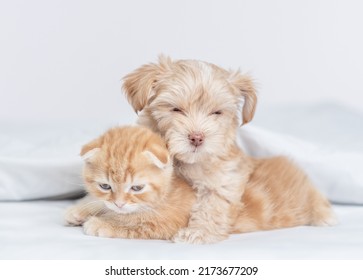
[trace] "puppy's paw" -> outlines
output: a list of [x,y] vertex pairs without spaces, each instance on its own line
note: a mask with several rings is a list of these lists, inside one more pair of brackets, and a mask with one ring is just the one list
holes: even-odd
[[336,213],[331,212],[330,213],[321,217],[320,217],[312,222],[312,225],[317,226],[334,226],[338,224],[338,219],[335,214]]
[[209,232],[205,230],[196,228],[184,228],[180,230],[179,230],[175,236],[172,239],[173,242],[181,243],[200,244],[210,244],[219,242],[227,238],[227,236],[225,235],[220,235],[212,234]]
[[88,235],[103,237],[110,237],[110,238],[114,237],[113,230],[111,226],[100,218],[98,217],[91,217],[90,219],[83,224],[84,233]]
[[313,217],[311,223],[311,225],[318,226],[333,226],[338,224],[338,220],[336,215],[330,205],[326,203],[325,205],[324,205],[319,208],[315,209]]
[[83,224],[86,220],[88,217],[87,215],[83,214],[82,213],[81,209],[76,205],[68,208],[65,213],[64,220],[65,218],[65,223],[66,225],[75,226],[79,226]]

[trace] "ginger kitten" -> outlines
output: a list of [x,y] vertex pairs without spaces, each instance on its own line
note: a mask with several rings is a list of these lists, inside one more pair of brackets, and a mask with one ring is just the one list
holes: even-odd
[[67,223],[73,225],[83,225],[86,234],[107,237],[133,238],[144,239],[169,239],[181,228],[187,226],[190,210],[194,200],[194,194],[191,188],[182,180],[174,175],[171,161],[164,141],[157,135],[142,127],[123,127],[110,129],[102,136],[83,146],[81,153],[85,161],[83,173],[84,182],[89,195],[78,204],[72,207],[67,211],[66,218]]
[[[89,195],[74,206],[69,208],[65,217],[67,223],[71,225],[83,225],[86,234],[104,237],[135,238],[144,239],[172,239],[179,230],[187,226],[195,199],[195,194],[192,188],[174,174],[169,154],[164,141],[161,137],[144,127],[121,127],[111,129],[101,136],[83,147],[81,153],[85,161],[83,177]],[[250,175],[249,182],[246,186],[244,194],[226,215],[232,222],[227,229],[228,233],[238,233],[289,227],[303,225],[324,225],[326,212],[330,209],[328,201],[311,185],[305,175],[284,158],[273,158],[269,159],[251,159],[250,167],[253,171]]]

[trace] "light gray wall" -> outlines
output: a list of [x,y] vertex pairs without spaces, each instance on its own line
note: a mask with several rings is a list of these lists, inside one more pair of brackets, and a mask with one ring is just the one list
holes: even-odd
[[333,100],[363,110],[363,2],[350,0],[310,0],[300,1],[278,0],[271,1],[245,0],[187,0],[173,1],[161,0],[67,1],[13,0],[0,2],[0,120],[61,120],[105,118],[119,120],[126,123],[134,120],[135,116],[120,90],[120,78],[143,63],[154,61],[159,53],[164,53],[176,58],[191,58],[209,61],[225,67],[250,72],[255,78],[259,87],[260,105],[267,105],[294,102],[315,102],[321,100]]

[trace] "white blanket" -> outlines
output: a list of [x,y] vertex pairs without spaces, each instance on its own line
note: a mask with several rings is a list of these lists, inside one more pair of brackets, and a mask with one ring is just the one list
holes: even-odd
[[344,149],[336,148],[332,145],[327,143],[323,144],[304,141],[291,136],[280,133],[274,133],[267,130],[252,126],[239,130],[241,146],[247,153],[255,157],[266,157],[283,155],[289,158],[306,172],[316,187],[328,197],[331,201],[340,203],[363,204],[363,174],[362,170],[363,164],[363,151],[344,151]]
[[[345,203],[363,204],[363,137],[363,116],[343,107],[330,104],[321,105],[276,108],[268,110],[260,109],[253,123],[258,124],[249,124],[239,129],[239,139],[244,151],[251,155],[259,157],[267,157],[277,155],[286,155],[301,166],[309,175],[317,187],[334,202]],[[112,125],[101,123],[92,123],[73,122],[75,123],[35,125],[0,123],[0,200],[20,200],[56,197],[71,197],[83,190],[81,176],[81,167],[82,163],[78,155],[82,145],[96,137]]]
[[96,123],[74,122],[76,123],[60,123],[26,124],[0,123],[0,200],[22,200],[60,197],[71,197],[83,191],[81,175],[82,162],[79,156],[80,148],[89,141],[100,134],[110,126]]
[[340,105],[327,103],[312,105],[291,105],[266,109],[260,109],[253,123],[260,127],[247,126],[240,129],[240,137],[244,150],[253,156],[264,157],[279,155],[285,155],[302,167],[320,190],[326,194],[331,201],[341,203],[363,204],[363,114],[359,113]]

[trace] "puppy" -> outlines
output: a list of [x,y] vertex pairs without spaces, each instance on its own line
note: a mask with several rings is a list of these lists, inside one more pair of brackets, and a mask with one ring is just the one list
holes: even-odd
[[[173,61],[169,58],[161,56],[158,63],[153,63],[142,66],[124,78],[123,89],[130,103],[136,112],[140,112],[138,123],[150,128],[165,138],[170,152],[173,157],[177,172],[191,184],[196,192],[197,200],[193,207],[188,227],[181,230],[174,237],[174,241],[203,244],[204,243],[214,243],[225,239],[231,231],[231,216],[235,209],[241,207],[241,198],[247,186],[257,183],[265,184],[255,176],[257,170],[260,177],[277,176],[277,180],[269,180],[270,184],[286,184],[286,174],[279,158],[279,174],[273,174],[272,161],[267,164],[257,164],[255,159],[251,159],[241,151],[236,142],[236,134],[241,119],[244,124],[249,122],[253,118],[257,101],[255,89],[251,78],[238,72],[230,72],[210,63],[193,60],[181,60]],[[329,223],[332,219],[332,214],[329,203],[322,197],[316,201],[318,206],[314,211],[318,212],[311,224],[322,224]],[[288,177],[294,176],[297,169],[286,160],[282,160],[283,164],[289,172]],[[299,179],[300,188],[309,183]],[[247,221],[245,231],[249,231]],[[261,170],[257,167],[267,170]]]

